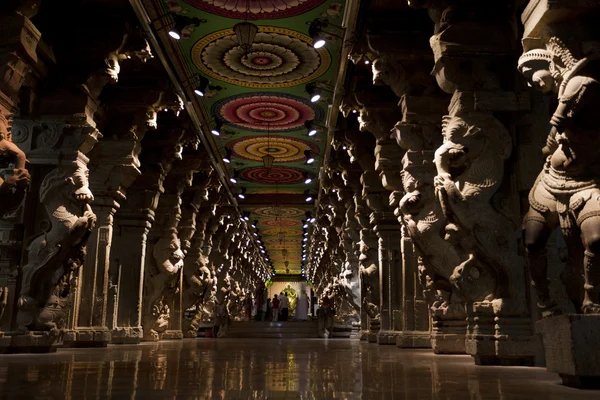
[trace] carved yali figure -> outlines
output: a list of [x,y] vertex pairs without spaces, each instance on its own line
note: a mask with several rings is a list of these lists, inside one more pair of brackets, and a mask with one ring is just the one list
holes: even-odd
[[518,276],[511,280],[512,275],[520,273],[514,269],[518,264],[514,228],[495,197],[504,175],[504,161],[509,157],[512,147],[511,139],[506,129],[499,121],[489,114],[471,113],[465,115],[444,118],[444,144],[436,150],[434,159],[437,171],[437,175],[434,181],[438,200],[449,223],[445,227],[446,241],[453,243],[459,254],[460,264],[455,265],[450,280],[465,299],[472,301],[492,300],[503,297],[511,297],[516,300],[520,290],[510,290],[509,282],[518,282]]
[[96,217],[89,205],[93,200],[93,196],[88,186],[88,170],[85,163],[78,160],[67,166],[58,167],[47,175],[40,187],[40,200],[45,206],[51,224],[50,228],[33,239],[28,247],[28,263],[22,267],[21,293],[18,302],[19,311],[17,319],[19,330],[50,330],[58,327],[65,313],[69,298],[70,274],[83,264],[85,256],[85,245],[90,234],[95,225]]
[[[534,287],[538,296],[538,305],[545,317],[561,313],[556,304],[551,298],[548,290],[546,244],[553,229],[560,226],[569,248],[568,270],[562,275],[571,299],[585,313],[600,313],[600,151],[600,123],[598,117],[598,105],[600,101],[600,44],[588,45],[583,58],[578,61],[559,39],[551,37],[545,49],[534,49],[523,54],[519,60],[519,70],[534,88],[545,93],[555,92],[558,96],[558,105],[550,121],[552,126],[544,151],[546,162],[529,195],[530,208],[524,219],[526,250]],[[583,288],[578,277],[582,272],[584,279]]]

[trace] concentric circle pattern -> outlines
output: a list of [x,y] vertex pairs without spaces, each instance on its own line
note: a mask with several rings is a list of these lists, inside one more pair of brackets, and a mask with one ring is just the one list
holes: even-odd
[[[286,237],[285,240],[286,245],[293,244],[299,245],[303,242],[302,241],[301,237],[292,237],[290,238]],[[278,245],[280,242],[278,238],[276,237],[269,237],[271,238],[267,238],[264,240],[267,244],[272,245]]]
[[310,10],[323,3],[326,0],[227,0],[183,0],[192,6],[204,11],[221,16],[236,19],[256,20],[267,19],[276,19],[294,16]]
[[198,68],[211,77],[240,86],[258,88],[281,88],[293,86],[312,81],[326,72],[331,63],[331,57],[326,49],[313,49],[311,38],[299,32],[283,28],[267,26],[260,26],[251,49],[246,55],[238,45],[235,34],[231,28],[213,33],[203,38],[194,45],[191,52],[193,62]]
[[303,216],[305,212],[299,208],[287,207],[261,207],[253,210],[252,213],[262,217],[270,217],[274,218],[279,217],[286,218],[290,218]]
[[226,98],[215,103],[212,108],[212,114],[221,116],[227,122],[237,128],[252,131],[286,132],[302,128],[306,120],[322,120],[324,113],[322,109],[311,104],[306,99],[286,94],[258,93],[252,93]]
[[261,221],[261,225],[272,227],[280,227],[284,228],[291,227],[298,227],[302,225],[301,221],[292,219],[269,219]]
[[279,232],[283,232],[285,235],[285,237],[300,236],[302,235],[302,230],[300,229],[286,228],[272,228],[270,229],[263,230],[262,229],[261,234],[267,236],[278,236]]
[[273,167],[269,170],[263,167],[253,167],[241,171],[241,177],[246,180],[252,182],[268,184],[293,184],[301,182],[303,179],[303,175],[301,170],[295,168],[283,167]]
[[232,150],[234,156],[248,160],[262,162],[262,157],[266,155],[270,155],[274,157],[274,163],[298,162],[304,159],[304,151],[310,150],[315,154],[319,154],[319,148],[315,145],[309,142],[299,139],[289,137],[273,135],[268,138],[265,136],[256,136],[244,137],[227,143],[227,147]]

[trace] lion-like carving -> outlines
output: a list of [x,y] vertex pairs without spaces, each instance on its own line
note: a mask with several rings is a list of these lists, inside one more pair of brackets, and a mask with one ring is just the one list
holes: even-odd
[[154,245],[152,251],[154,266],[153,270],[149,271],[146,280],[144,299],[145,316],[144,320],[144,335],[153,340],[159,340],[159,333],[154,329],[158,316],[163,315],[154,313],[154,308],[158,305],[160,301],[167,301],[170,294],[176,292],[178,285],[179,272],[183,266],[183,260],[184,256],[176,230],[171,229],[167,236],[160,237]]
[[40,186],[40,200],[45,206],[51,225],[49,229],[33,239],[28,247],[28,263],[22,267],[21,289],[18,304],[19,309],[17,320],[19,330],[51,330],[59,327],[69,302],[70,286],[70,275],[83,264],[85,256],[85,244],[96,222],[96,217],[89,205],[93,200],[93,196],[88,186],[88,169],[83,161],[77,160],[70,165],[58,167],[48,174]]
[[504,161],[509,157],[512,147],[511,139],[506,129],[499,121],[489,114],[470,113],[465,115],[444,118],[444,143],[435,153],[435,162],[437,173],[434,181],[437,198],[448,223],[445,228],[445,240],[452,243],[458,254],[459,261],[451,260],[451,264],[445,266],[444,276],[446,276],[449,268],[453,269],[451,275],[447,276],[463,298],[472,301],[492,300],[498,298],[519,296],[520,290],[510,291],[510,283],[519,273],[518,261],[514,228],[506,213],[502,211],[496,195],[504,175]]

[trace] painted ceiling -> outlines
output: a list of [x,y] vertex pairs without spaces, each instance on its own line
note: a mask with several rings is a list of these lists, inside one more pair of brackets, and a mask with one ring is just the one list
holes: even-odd
[[[230,176],[238,176],[237,184],[231,184],[233,193],[246,189],[246,199],[237,199],[242,211],[250,212],[250,223],[257,221],[258,232],[277,273],[299,274],[301,269],[303,226],[307,211],[314,214],[314,201],[305,202],[305,189],[315,196],[318,189],[318,176],[327,133],[324,127],[332,94],[325,91],[320,102],[311,103],[305,88],[308,83],[315,82],[333,88],[338,70],[341,40],[331,41],[319,49],[315,49],[308,32],[311,21],[326,18],[332,26],[341,25],[345,2],[341,0],[155,0],[156,13],[175,14],[201,19],[201,24],[184,28],[180,40],[174,41],[180,61],[179,69],[185,69],[188,77],[207,77],[209,84],[204,97],[198,98],[209,132],[217,123],[222,124],[219,136],[211,136],[212,142],[222,155],[231,150],[231,164],[223,164]],[[245,53],[239,46],[232,27],[245,19],[259,27],[252,48]],[[310,119],[321,129],[317,135],[309,138],[305,124]],[[262,158],[266,154],[274,157],[273,167],[269,170],[264,167]],[[316,156],[313,165],[306,164],[305,153],[306,149]],[[305,185],[307,174],[314,179]]]

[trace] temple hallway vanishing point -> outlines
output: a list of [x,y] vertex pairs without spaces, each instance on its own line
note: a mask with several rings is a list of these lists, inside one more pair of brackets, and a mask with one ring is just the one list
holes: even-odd
[[600,0],[1,0],[0,5],[0,368],[6,397],[92,394],[97,397],[146,396],[145,389],[162,387],[172,397],[192,395],[199,397],[294,396],[443,398],[464,395],[474,398],[582,397],[578,389],[600,389],[600,35]]
[[371,346],[366,343],[347,339],[323,340],[318,339],[280,340],[245,339],[206,339],[114,346],[104,349],[70,349],[49,355],[0,356],[0,392],[3,398],[28,399],[175,399],[307,399],[452,400],[527,400],[541,398],[549,400],[587,400],[595,398],[594,394],[561,386],[558,378],[542,368],[520,367],[483,367],[473,365],[468,356],[461,355],[438,357],[425,350],[403,350],[392,347]]

